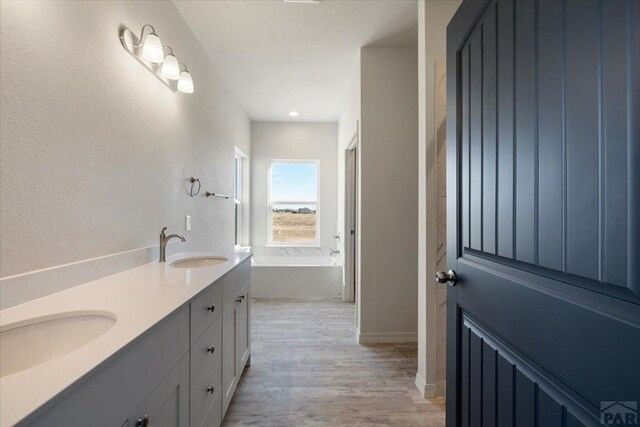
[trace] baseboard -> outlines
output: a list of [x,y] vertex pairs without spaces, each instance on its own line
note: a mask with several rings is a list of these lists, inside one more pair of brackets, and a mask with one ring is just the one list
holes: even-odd
[[427,384],[422,375],[418,372],[416,375],[415,384],[423,398],[432,398],[436,396],[436,384]]
[[444,380],[442,380],[437,382],[435,392],[437,397],[442,397],[446,396],[446,381]]
[[363,333],[358,330],[357,333],[357,337],[358,343],[362,344],[385,343],[413,343],[417,342],[417,332],[395,332],[373,333]]

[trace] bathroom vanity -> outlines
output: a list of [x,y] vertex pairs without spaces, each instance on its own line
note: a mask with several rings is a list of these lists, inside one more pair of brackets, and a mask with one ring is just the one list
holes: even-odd
[[250,362],[250,285],[251,277],[250,254],[235,254],[224,261],[208,264],[201,253],[180,265],[178,258],[184,260],[184,254],[166,262],[149,264],[3,311],[3,328],[32,312],[39,312],[47,306],[49,312],[69,312],[81,306],[88,313],[104,312],[113,314],[117,319],[112,327],[97,338],[66,354],[33,367],[1,377],[2,425],[65,426],[77,425],[142,427],[147,426],[216,426],[221,423],[244,369]]

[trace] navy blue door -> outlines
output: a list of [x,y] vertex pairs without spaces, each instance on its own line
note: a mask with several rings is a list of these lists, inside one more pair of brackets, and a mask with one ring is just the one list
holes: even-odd
[[448,27],[448,112],[447,133],[448,263],[459,279],[447,294],[447,426],[559,426],[639,424],[637,414],[640,398],[640,0],[465,0]]

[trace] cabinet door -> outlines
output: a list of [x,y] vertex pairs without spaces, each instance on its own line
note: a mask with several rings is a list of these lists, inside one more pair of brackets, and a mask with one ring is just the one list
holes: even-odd
[[144,404],[131,416],[129,425],[132,427],[189,427],[189,358],[187,354],[158,385],[149,396]]
[[236,323],[237,327],[236,332],[236,374],[239,378],[241,375],[246,362],[249,356],[250,342],[250,303],[249,286],[247,285],[240,294],[236,301]]
[[146,422],[148,425],[148,414],[147,401],[145,400],[132,414],[129,418],[127,422],[122,427],[143,427]]
[[236,343],[237,329],[236,300],[233,300],[224,307],[223,316],[223,323],[222,346],[223,353],[222,360],[223,414],[226,410],[234,393],[235,388],[237,369]]

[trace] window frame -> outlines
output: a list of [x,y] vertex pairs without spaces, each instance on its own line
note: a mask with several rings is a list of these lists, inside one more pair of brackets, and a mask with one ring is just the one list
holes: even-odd
[[[268,168],[267,211],[268,209],[267,246],[274,247],[320,247],[321,220],[321,163],[320,159],[270,159]],[[316,201],[288,200],[272,200],[272,167],[274,163],[316,164],[317,176]],[[312,242],[301,242],[281,243],[273,241],[273,206],[281,204],[307,204],[316,206],[316,239]]]
[[238,147],[234,147],[233,186],[233,193],[232,197],[234,202],[234,248],[236,249],[243,246],[243,239],[244,235],[243,230],[243,216],[245,207],[243,201],[244,196],[243,192],[244,180],[244,168],[247,157]]

